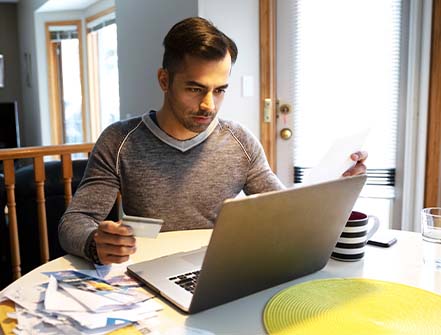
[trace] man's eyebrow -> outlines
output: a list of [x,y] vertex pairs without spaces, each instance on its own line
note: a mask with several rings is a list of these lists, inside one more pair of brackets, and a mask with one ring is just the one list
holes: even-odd
[[185,84],[189,86],[195,86],[203,88],[206,88],[206,86],[202,84],[195,81],[186,81]]
[[224,89],[228,88],[229,85],[227,84],[223,85],[220,86],[216,88],[218,89]]
[[[188,81],[184,83],[189,86],[194,86],[206,89],[208,87],[204,85],[195,81]],[[226,84],[224,85],[222,85],[218,87],[215,88],[217,89],[225,89],[230,85]]]

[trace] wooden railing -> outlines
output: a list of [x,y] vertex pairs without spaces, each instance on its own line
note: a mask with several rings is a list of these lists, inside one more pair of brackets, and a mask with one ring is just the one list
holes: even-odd
[[0,149],[0,161],[3,162],[8,212],[8,220],[11,254],[11,259],[13,279],[17,279],[21,276],[19,238],[18,234],[16,208],[15,195],[15,169],[14,160],[18,159],[29,158],[33,159],[34,173],[34,178],[36,186],[36,192],[39,234],[40,248],[40,258],[42,263],[48,262],[49,258],[49,250],[46,215],[44,186],[46,177],[45,176],[44,156],[59,156],[61,160],[63,182],[64,186],[65,201],[66,207],[72,199],[72,188],[71,186],[73,173],[72,164],[72,154],[79,153],[84,153],[88,154],[92,151],[93,143],[86,144],[70,144],[49,146],[17,148],[9,149]]

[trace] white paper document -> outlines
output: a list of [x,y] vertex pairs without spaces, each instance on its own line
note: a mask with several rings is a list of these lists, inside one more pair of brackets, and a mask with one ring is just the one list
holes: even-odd
[[303,184],[306,185],[319,183],[337,179],[341,177],[344,172],[356,164],[350,157],[351,154],[361,150],[369,132],[369,128],[362,131],[349,136],[340,138],[334,141],[327,153],[323,157],[316,166],[306,172]]
[[45,293],[44,306],[46,311],[50,312],[57,311],[67,311],[86,312],[89,310],[77,300],[72,297],[64,291],[58,288],[58,284],[56,278],[50,275],[48,286]]
[[46,288],[42,285],[38,285],[32,286],[19,286],[13,285],[5,289],[2,293],[2,297],[12,301],[17,304],[30,311],[33,312],[37,311],[42,304],[43,306],[45,292]]

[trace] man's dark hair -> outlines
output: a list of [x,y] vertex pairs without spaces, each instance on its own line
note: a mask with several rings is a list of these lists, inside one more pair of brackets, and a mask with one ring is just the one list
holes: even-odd
[[238,52],[236,45],[231,39],[215,27],[212,23],[205,19],[198,17],[193,17],[182,20],[174,25],[165,37],[163,43],[165,49],[163,58],[162,67],[167,70],[172,78],[174,73],[178,70],[186,55],[189,55],[208,60],[220,60],[224,58],[228,51],[231,57],[232,65],[236,60]]

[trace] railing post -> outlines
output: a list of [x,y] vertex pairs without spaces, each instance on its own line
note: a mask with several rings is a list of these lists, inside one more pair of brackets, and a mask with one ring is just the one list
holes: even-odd
[[5,185],[7,196],[8,218],[9,233],[11,256],[12,271],[13,279],[17,279],[21,277],[20,256],[19,239],[18,235],[17,220],[16,212],[15,191],[15,177],[14,160],[12,159],[4,160]]
[[36,187],[36,197],[38,216],[38,222],[40,242],[40,257],[42,263],[47,263],[49,260],[49,252],[48,241],[47,224],[45,202],[44,184],[45,182],[45,169],[44,165],[43,156],[39,156],[34,158],[34,175]]
[[71,182],[72,184],[73,170],[72,163],[71,154],[63,154],[61,156],[62,170],[62,174],[64,185],[65,203],[65,207],[67,208],[72,199],[72,187]]

